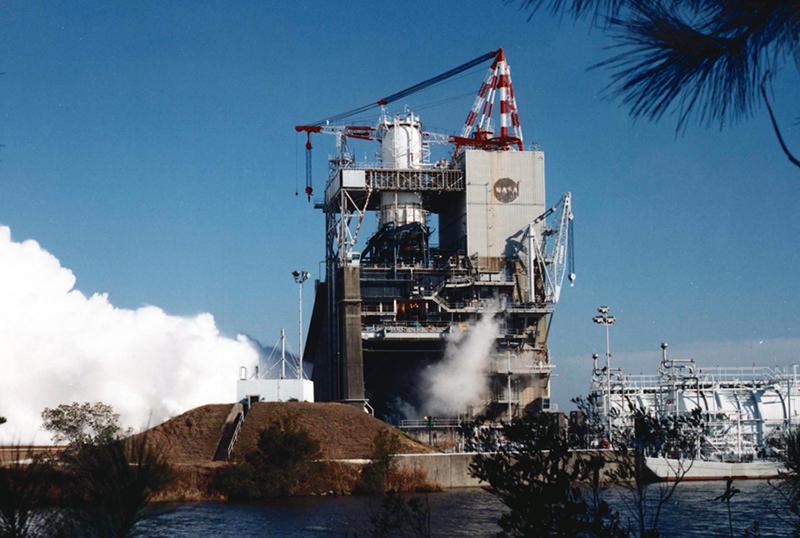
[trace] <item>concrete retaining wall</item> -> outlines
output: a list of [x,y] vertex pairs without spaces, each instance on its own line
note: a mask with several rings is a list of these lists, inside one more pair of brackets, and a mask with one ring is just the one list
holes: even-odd
[[[428,479],[436,482],[446,488],[477,487],[487,484],[469,475],[469,466],[476,453],[440,453],[438,454],[399,454],[394,456],[399,468],[411,470],[422,469],[426,474]],[[573,452],[573,457],[587,458],[593,455],[600,455],[607,459],[606,470],[614,469],[617,465],[614,461],[614,452],[610,450],[578,450]]]
[[477,487],[486,484],[469,475],[469,466],[475,453],[444,453],[442,454],[399,454],[394,456],[399,468],[409,470],[422,469],[426,474],[429,480],[436,482],[446,488]]

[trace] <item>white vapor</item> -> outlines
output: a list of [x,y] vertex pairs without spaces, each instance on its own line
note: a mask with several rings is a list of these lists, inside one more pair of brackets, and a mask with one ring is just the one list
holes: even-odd
[[115,308],[108,300],[107,294],[95,294],[88,298],[74,287],[77,280],[70,270],[62,267],[57,259],[34,241],[13,242],[9,227],[0,227],[0,414],[9,421],[0,427],[0,443],[48,443],[50,435],[40,430],[42,409],[64,403],[103,401],[121,415],[122,427],[143,428],[202,404],[234,402],[236,394],[235,384],[239,366],[251,368],[259,361],[257,349],[244,335],[235,339],[220,336],[212,314],[203,313],[191,318],[168,315],[158,307],[147,306],[134,310]]
[[427,414],[451,416],[464,413],[468,406],[481,406],[485,401],[488,389],[488,379],[486,373],[499,329],[499,322],[494,319],[493,311],[485,313],[480,321],[470,326],[469,330],[451,335],[443,359],[423,371],[421,385],[423,397],[421,411]]

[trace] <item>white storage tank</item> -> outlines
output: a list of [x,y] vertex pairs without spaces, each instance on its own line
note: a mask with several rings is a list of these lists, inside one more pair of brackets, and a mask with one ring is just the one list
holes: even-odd
[[[378,128],[381,140],[381,156],[383,168],[400,170],[421,169],[423,161],[423,151],[420,119],[412,113],[407,112],[402,116],[398,114],[392,118],[383,115]],[[426,215],[423,209],[421,195],[416,192],[383,191],[380,196],[379,227],[393,222],[398,227],[416,222],[425,225]]]
[[408,112],[403,118],[398,115],[391,119],[384,115],[378,128],[381,133],[381,155],[383,167],[391,169],[419,169],[423,163],[422,140],[419,118]]
[[392,222],[398,227],[415,222],[425,225],[425,213],[422,206],[422,200],[420,194],[415,192],[381,192],[379,223],[380,227]]

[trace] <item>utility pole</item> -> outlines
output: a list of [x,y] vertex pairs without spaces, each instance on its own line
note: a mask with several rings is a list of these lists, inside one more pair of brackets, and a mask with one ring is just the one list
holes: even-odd
[[606,306],[601,306],[596,310],[601,314],[594,317],[593,322],[600,324],[605,325],[606,333],[606,386],[607,400],[604,404],[607,423],[607,430],[609,444],[613,444],[613,436],[611,410],[611,405],[610,362],[611,355],[610,351],[609,326],[615,322],[615,317],[609,315],[609,308]]
[[302,314],[302,284],[310,277],[310,273],[306,271],[293,271],[292,274],[298,286],[299,300],[299,316],[298,329],[299,347],[298,370],[298,378],[303,378],[302,370],[303,356],[303,349],[302,326],[303,321]]

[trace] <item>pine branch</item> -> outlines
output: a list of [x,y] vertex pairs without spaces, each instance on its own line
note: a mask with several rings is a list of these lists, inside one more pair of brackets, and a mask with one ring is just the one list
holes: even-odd
[[668,110],[679,114],[678,130],[683,129],[694,113],[703,124],[732,122],[752,113],[757,102],[757,85],[760,72],[779,61],[778,57],[769,53],[770,45],[777,37],[776,18],[781,12],[778,2],[753,4],[752,0],[741,0],[737,2],[694,2],[699,12],[688,14],[675,3],[637,4],[626,17],[610,19],[612,35],[623,52],[595,66],[616,68],[610,86],[615,96],[620,97],[634,118],[643,117],[657,122]]
[[616,44],[612,47],[618,54],[594,66],[612,68],[611,82],[606,89],[628,109],[632,117],[657,121],[669,112],[678,115],[678,131],[684,130],[692,116],[706,126],[716,123],[723,127],[753,114],[760,103],[758,85],[763,74],[787,63],[800,70],[800,0],[520,0],[520,9],[529,11],[531,18],[539,9],[576,20],[588,18],[608,32]]
[[774,130],[776,134],[781,147],[788,158],[794,165],[800,167],[800,161],[794,157],[785,144],[779,128],[766,92],[765,85],[769,72],[766,72],[762,80],[760,86],[761,93],[767,106]]

